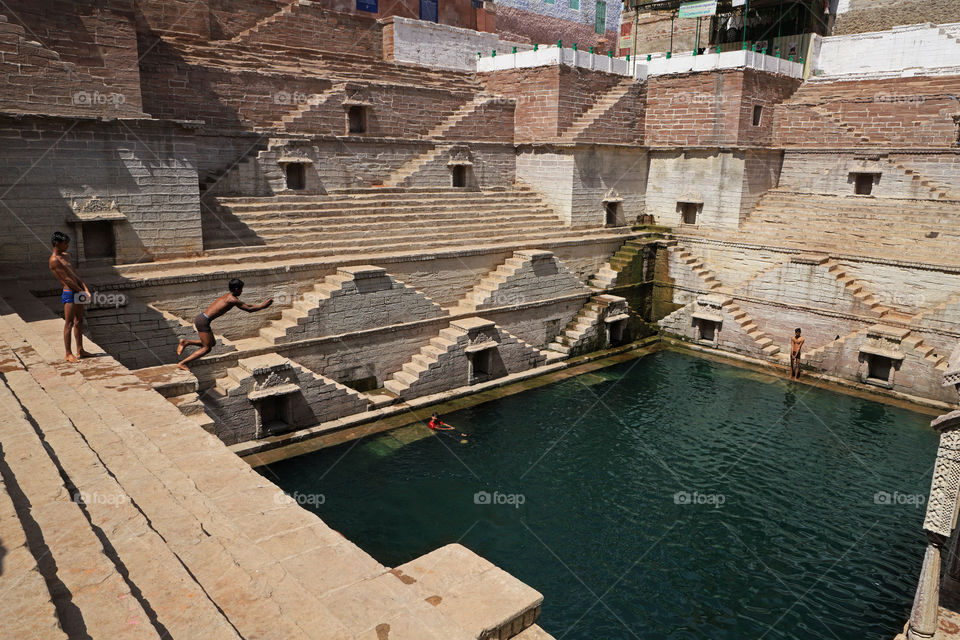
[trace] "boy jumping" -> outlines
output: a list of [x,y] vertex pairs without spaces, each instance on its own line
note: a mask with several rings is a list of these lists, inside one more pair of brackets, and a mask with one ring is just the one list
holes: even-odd
[[180,339],[177,350],[179,356],[187,346],[199,346],[199,349],[178,363],[179,369],[188,370],[187,363],[197,360],[210,352],[216,341],[210,325],[211,321],[221,316],[231,309],[235,307],[247,312],[260,311],[272,305],[273,299],[271,298],[259,305],[251,305],[239,300],[244,284],[241,280],[234,278],[228,284],[229,293],[217,298],[205,311],[198,314],[194,320],[194,324],[198,334],[199,340],[188,340]]

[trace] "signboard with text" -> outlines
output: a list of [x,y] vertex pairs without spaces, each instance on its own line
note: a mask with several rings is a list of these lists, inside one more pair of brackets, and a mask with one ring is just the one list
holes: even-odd
[[679,18],[696,18],[716,15],[717,0],[699,0],[692,2],[688,2],[680,5],[679,12]]

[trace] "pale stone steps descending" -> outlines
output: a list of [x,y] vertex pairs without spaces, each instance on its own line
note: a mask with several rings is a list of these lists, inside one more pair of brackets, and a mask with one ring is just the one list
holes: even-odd
[[[4,612],[2,638],[37,638],[43,640],[66,640],[67,636],[62,629],[46,582],[38,567],[24,528],[10,494],[11,490],[20,497],[21,491],[9,468],[0,458],[0,539],[4,549],[3,570],[0,574],[0,591],[3,595]],[[4,421],[15,419],[14,414],[5,412]],[[0,431],[4,438],[9,437],[9,431],[4,427]],[[4,399],[0,399],[0,406],[4,405]],[[1,392],[6,399],[6,392]]]
[[[71,410],[77,427],[120,486],[111,491],[100,489],[101,495],[123,496],[141,511],[145,520],[176,557],[166,558],[163,547],[149,548],[150,532],[142,527],[131,527],[130,517],[120,520],[136,534],[130,542],[139,544],[135,554],[124,554],[122,537],[113,541],[122,558],[145,563],[142,571],[132,564],[127,567],[131,581],[142,575],[148,576],[136,584],[145,597],[155,594],[150,606],[174,628],[185,625],[187,638],[201,628],[200,634],[211,638],[259,635],[272,631],[291,638],[337,637],[316,632],[315,624],[335,631],[338,623],[322,605],[307,598],[302,588],[285,578],[284,571],[268,571],[271,561],[239,527],[246,522],[230,516],[204,493],[197,492],[198,478],[184,475],[185,468],[173,461],[145,437],[148,419],[169,438],[173,428],[193,440],[213,438],[175,413],[176,409],[117,366],[118,375],[105,379],[121,391],[119,398],[103,397],[104,391],[83,378],[83,368],[64,379],[45,383],[66,397],[72,390],[75,396],[70,403],[45,397],[52,410]],[[196,584],[193,591],[170,596],[156,592],[163,588],[190,589],[187,579],[164,574],[182,567]],[[216,604],[211,609],[230,619],[228,624],[216,625],[217,620],[202,622],[204,594]],[[31,343],[42,355],[44,338],[22,322],[17,330],[27,333]],[[186,458],[202,456],[204,448],[193,446],[184,451]],[[184,602],[194,602],[198,609],[192,614],[179,612]],[[341,569],[340,579],[347,581],[363,578]],[[131,406],[124,395],[140,395],[137,406]],[[265,601],[255,594],[273,592],[274,598]],[[181,617],[193,615],[194,631]],[[122,535],[125,530],[110,528],[108,534]],[[33,362],[30,368],[44,370],[43,363]],[[218,454],[223,451],[223,444],[216,441]],[[103,503],[117,513],[118,509],[109,502]],[[161,568],[151,565],[162,560]],[[123,377],[133,379],[124,384]]]
[[[29,519],[29,527],[41,536],[33,553],[43,574],[62,629],[69,636],[124,638],[157,638],[161,637],[117,566],[112,560],[78,502],[74,501],[55,460],[50,457],[21,403],[20,399],[31,399],[39,403],[50,402],[41,389],[37,389],[34,382],[28,389],[21,384],[31,377],[21,366],[5,372],[6,384],[0,384],[0,410],[3,416],[0,426],[3,444],[4,464],[26,503],[20,517]],[[17,362],[11,351],[3,347],[2,358],[7,363]],[[17,396],[9,385],[16,387]]]
[[[335,574],[316,578],[326,591],[383,572],[384,568],[295,504],[280,504],[277,500],[278,490],[228,453],[222,443],[182,417],[176,408],[111,360],[95,369],[74,369],[88,379],[67,381],[90,405],[77,408],[101,417],[113,434],[95,429],[87,423],[84,433],[134,503],[141,509],[192,576],[244,637],[267,637],[272,633],[292,638],[349,638],[344,628],[322,603],[309,596],[305,585],[291,577],[290,570],[260,546],[259,540],[303,526],[324,527],[326,544],[303,555],[303,562],[329,555],[341,558]],[[34,331],[29,344],[56,357],[48,346],[50,337]],[[237,485],[238,476],[253,481]],[[103,365],[115,371],[104,377]],[[169,446],[173,439],[181,443],[182,448]],[[261,593],[272,593],[269,599],[260,598]]]
[[[42,431],[46,445],[59,462],[62,474],[68,474],[79,504],[96,530],[105,532],[109,540],[108,554],[114,555],[118,570],[137,595],[147,616],[156,620],[153,625],[161,636],[165,631],[175,637],[198,633],[211,638],[235,639],[241,637],[172,551],[166,539],[155,530],[135,499],[116,479],[117,467],[108,470],[103,464],[104,448],[117,447],[115,434],[105,425],[94,407],[88,404],[73,388],[59,380],[59,372],[29,352],[25,363],[30,368],[11,388],[19,395],[21,404]],[[192,607],[184,608],[183,602],[190,602]]]
[[384,388],[400,396],[418,379],[421,373],[438,366],[440,357],[457,345],[458,332],[449,328],[445,328],[439,332],[438,336],[433,337],[411,360],[404,364],[402,368],[384,381]]
[[[46,364],[57,360],[62,323],[27,293],[17,292],[9,298],[33,318],[29,323],[10,313],[9,307],[0,299],[0,329],[12,327],[30,342],[23,352],[31,363],[22,384],[41,384],[54,395],[43,393],[36,403],[38,410],[63,413],[73,423],[75,447],[68,447],[69,429],[49,431],[53,451],[63,451],[78,478],[97,473],[96,465],[85,464],[83,449],[96,452],[97,462],[110,471],[103,480],[129,497],[131,507],[143,511],[145,526],[156,530],[190,575],[229,620],[236,635],[244,637],[312,638],[330,640],[372,637],[386,616],[402,637],[444,640],[513,635],[534,622],[533,608],[539,607],[540,596],[508,575],[496,581],[501,597],[491,594],[487,580],[469,581],[463,557],[442,578],[463,588],[449,590],[450,599],[462,598],[468,611],[485,602],[490,618],[450,614],[424,601],[422,594],[343,538],[228,451],[221,442],[180,415],[179,410],[108,356],[63,367]],[[98,597],[95,603],[112,624],[130,628],[129,621]],[[109,541],[120,535],[131,520],[119,517],[115,526],[104,530]],[[92,637],[152,637],[142,626],[133,634],[109,631]],[[172,637],[221,637],[202,626]],[[55,490],[47,492],[76,510],[55,474]],[[90,575],[93,557],[81,553],[77,560]],[[174,613],[156,606],[157,617],[182,613],[184,599]],[[163,558],[145,551],[141,561],[157,563]],[[53,522],[44,522],[44,531],[64,530]],[[18,444],[25,438],[9,438],[9,443]],[[53,423],[49,415],[42,420],[45,425]],[[474,555],[459,546],[458,553]],[[74,602],[86,603],[74,593]],[[0,424],[6,430],[10,418]]]
[[319,242],[291,243],[263,246],[251,246],[208,250],[205,255],[190,259],[172,259],[137,265],[124,265],[116,270],[125,275],[167,272],[179,268],[201,270],[210,266],[249,263],[263,264],[273,261],[280,261],[337,256],[370,255],[389,253],[393,255],[462,248],[477,249],[488,247],[519,248],[534,247],[545,242],[572,240],[586,241],[592,239],[616,238],[630,233],[628,228],[612,229],[580,230],[561,228],[556,230],[509,233],[490,233],[480,237],[472,235],[460,235],[442,239],[421,237],[416,241],[400,243],[371,238],[338,244],[334,246]]
[[596,289],[606,290],[613,288],[619,284],[618,280],[622,272],[633,264],[636,257],[643,249],[643,243],[633,240],[629,240],[617,250],[607,263],[600,268],[588,281],[588,285]]
[[245,220],[254,220],[279,215],[294,217],[298,215],[329,217],[333,218],[372,214],[377,215],[446,212],[452,210],[482,212],[487,209],[508,208],[519,205],[534,206],[541,204],[538,195],[531,193],[472,192],[461,189],[457,193],[439,192],[430,197],[404,198],[394,197],[339,199],[319,197],[285,198],[281,196],[259,198],[253,202],[221,197],[218,202]]
[[[767,357],[774,358],[782,350],[766,333],[762,331],[748,313],[735,303],[732,297],[725,297],[722,306],[723,310],[731,316],[740,327],[756,344],[758,349]],[[668,251],[676,256],[678,260],[687,265],[705,286],[707,292],[720,293],[730,293],[729,289],[725,288],[710,268],[706,266],[704,260],[692,254],[689,250],[678,244],[668,247]]]
[[294,229],[273,229],[257,232],[269,244],[292,242],[300,243],[314,241],[323,242],[333,248],[337,242],[345,241],[348,245],[357,239],[370,238],[382,239],[388,234],[392,242],[401,243],[420,240],[426,235],[435,239],[470,237],[481,238],[490,233],[501,235],[512,233],[525,234],[533,225],[542,230],[567,228],[562,222],[551,216],[545,219],[523,220],[516,221],[511,219],[499,222],[489,221],[444,225],[411,222],[407,224],[392,224],[384,229],[381,225],[356,225],[351,229],[344,229],[340,226],[326,227],[298,226]]
[[597,323],[604,307],[595,300],[590,300],[584,306],[557,337],[554,341],[547,345],[547,349],[561,353],[568,354],[580,344],[589,329]]
[[[334,228],[339,232],[370,231],[384,231],[425,227],[432,229],[442,227],[489,224],[491,220],[484,220],[487,216],[479,213],[473,216],[461,214],[459,219],[449,217],[444,215],[411,217],[405,216],[380,216],[370,221],[356,222],[356,218],[347,218],[348,222],[338,223],[326,218],[319,220],[304,220],[305,224],[297,224],[297,228],[307,232],[326,231]],[[531,226],[541,223],[557,222],[556,216],[550,211],[538,212],[518,212],[512,210],[505,213],[504,218],[511,223],[520,223]],[[262,236],[289,229],[292,220],[272,221],[253,223],[249,226]]]

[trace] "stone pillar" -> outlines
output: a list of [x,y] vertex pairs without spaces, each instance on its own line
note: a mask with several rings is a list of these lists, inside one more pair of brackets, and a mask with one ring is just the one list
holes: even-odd
[[937,628],[938,618],[940,572],[941,562],[941,551],[943,539],[935,534],[928,534],[928,543],[923,562],[920,578],[916,592],[907,632],[907,640],[921,640],[933,638]]

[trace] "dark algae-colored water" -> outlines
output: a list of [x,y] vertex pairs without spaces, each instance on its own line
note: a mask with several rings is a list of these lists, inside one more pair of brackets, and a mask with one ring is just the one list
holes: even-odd
[[[273,464],[259,470],[291,494],[322,494],[323,498],[304,505],[384,564],[393,567],[453,541],[466,546],[545,594],[540,626],[558,638],[590,640],[643,639],[888,639],[900,630],[908,614],[923,554],[922,522],[937,441],[926,416],[672,352],[664,352],[443,416],[459,432],[435,435],[415,426]],[[462,444],[459,431],[470,434]]]

